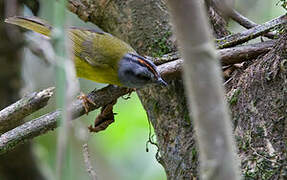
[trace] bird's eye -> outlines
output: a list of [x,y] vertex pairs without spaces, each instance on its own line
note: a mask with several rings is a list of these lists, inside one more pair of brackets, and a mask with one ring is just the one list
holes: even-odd
[[136,77],[140,79],[145,81],[149,81],[150,79],[151,78],[142,74],[137,74]]
[[127,70],[123,72],[127,75],[133,75],[134,73],[134,72],[130,70]]

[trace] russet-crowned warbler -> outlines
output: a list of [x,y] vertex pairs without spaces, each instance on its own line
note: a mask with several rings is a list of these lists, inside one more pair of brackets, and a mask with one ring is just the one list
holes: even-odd
[[[137,54],[135,50],[128,44],[110,34],[92,29],[74,27],[68,28],[68,36],[73,44],[74,60],[77,76],[83,78],[95,81],[101,83],[111,84],[133,88],[140,88],[151,83],[157,83],[162,85],[166,85],[166,83],[160,76],[153,62]],[[42,34],[46,36],[50,36],[52,30],[51,26],[42,20],[36,17],[22,17],[18,16],[16,17],[10,17],[4,21],[8,23],[17,25]]]

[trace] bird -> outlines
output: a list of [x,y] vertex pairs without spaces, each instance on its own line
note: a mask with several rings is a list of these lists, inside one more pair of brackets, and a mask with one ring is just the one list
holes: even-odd
[[[160,75],[155,64],[150,60],[138,54],[129,44],[110,34],[102,31],[91,28],[74,27],[70,27],[67,29],[68,37],[72,43],[72,51],[74,54],[73,58],[75,65],[76,73],[78,77],[94,81],[100,83],[109,84],[131,88],[138,89],[150,84],[159,84],[167,87],[167,84]],[[53,29],[54,28],[45,21],[37,17],[13,16],[15,17],[10,17],[5,20],[6,23],[13,24],[36,32],[48,37],[50,37]]]

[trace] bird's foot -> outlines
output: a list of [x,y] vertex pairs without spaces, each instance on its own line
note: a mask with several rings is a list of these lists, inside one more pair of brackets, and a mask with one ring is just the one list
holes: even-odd
[[130,99],[130,97],[132,93],[132,92],[136,91],[136,88],[129,88],[127,93],[128,93],[126,97],[122,96],[123,99],[126,100]]
[[95,102],[94,102],[83,93],[81,92],[79,96],[77,98],[83,101],[82,102],[82,103],[85,110],[85,112],[88,116],[89,108],[89,104],[91,104],[95,106],[96,105]]

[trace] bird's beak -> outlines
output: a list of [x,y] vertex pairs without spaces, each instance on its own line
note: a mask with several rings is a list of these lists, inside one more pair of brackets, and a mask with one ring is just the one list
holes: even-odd
[[163,86],[167,86],[168,84],[161,78],[157,78],[159,79],[155,82],[158,84],[162,85]]

